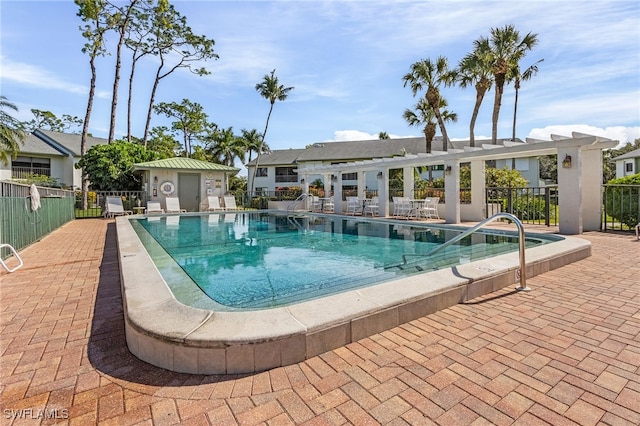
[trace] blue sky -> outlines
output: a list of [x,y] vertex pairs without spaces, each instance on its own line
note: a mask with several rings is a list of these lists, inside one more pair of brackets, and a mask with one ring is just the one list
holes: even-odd
[[[155,100],[168,102],[186,99],[202,104],[211,121],[223,128],[263,130],[269,106],[254,88],[273,68],[282,84],[295,87],[286,101],[276,103],[265,142],[273,149],[302,148],[307,144],[323,141],[376,138],[381,130],[395,137],[421,135],[421,129],[408,127],[401,114],[416,103],[409,88],[403,87],[402,78],[414,61],[445,55],[453,67],[472,47],[473,40],[488,35],[490,28],[513,24],[523,34],[537,32],[540,44],[522,61],[523,68],[543,58],[538,76],[522,85],[519,96],[517,137],[549,139],[551,133],[567,135],[572,131],[601,135],[625,142],[640,137],[640,3],[633,1],[405,1],[309,1],[173,1],[194,31],[214,39],[219,59],[205,64],[212,74],[202,78],[181,70],[161,82]],[[73,1],[1,1],[0,86],[2,95],[19,107],[18,119],[29,120],[31,108],[84,117],[90,76],[88,57],[81,52],[84,42],[78,28],[80,24]],[[114,60],[112,56],[98,59],[98,91],[89,130],[94,136],[107,137]],[[447,88],[442,90],[451,110],[458,114],[458,123],[448,125],[449,137],[466,140],[475,94],[474,89]],[[142,136],[155,62],[148,61],[137,71],[134,92],[134,134]],[[499,137],[510,137],[514,96],[512,85],[505,89],[499,126]],[[476,137],[490,137],[493,90],[486,97],[476,125]],[[116,135],[126,134],[125,110],[127,78],[121,81]],[[164,117],[154,116],[152,126],[170,124]]]

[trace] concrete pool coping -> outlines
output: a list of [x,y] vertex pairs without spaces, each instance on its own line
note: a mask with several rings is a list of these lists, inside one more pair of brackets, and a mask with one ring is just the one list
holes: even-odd
[[[511,253],[384,283],[283,307],[251,311],[216,312],[187,306],[177,301],[138,237],[129,220],[135,216],[116,218],[116,223],[127,346],[131,352],[143,361],[172,371],[197,374],[231,374],[257,372],[295,363],[432,313],[514,284],[516,271],[519,267],[518,252]],[[527,277],[534,276],[590,256],[592,247],[588,241],[563,235],[561,240],[526,250]]]

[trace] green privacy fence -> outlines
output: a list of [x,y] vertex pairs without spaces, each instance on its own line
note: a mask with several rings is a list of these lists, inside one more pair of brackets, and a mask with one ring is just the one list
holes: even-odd
[[[31,211],[31,202],[29,186],[5,182],[0,182],[0,243],[12,245],[16,250],[20,250],[35,242],[64,224],[74,219],[74,195],[72,191],[38,187],[41,207],[35,211]],[[0,252],[1,259],[5,259],[11,254],[8,248],[2,248]]]

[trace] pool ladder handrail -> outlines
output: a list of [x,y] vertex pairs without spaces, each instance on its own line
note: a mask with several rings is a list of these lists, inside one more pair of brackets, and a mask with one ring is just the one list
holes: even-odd
[[[489,223],[501,218],[506,218],[515,223],[518,229],[519,245],[519,261],[520,267],[518,271],[516,271],[516,276],[519,276],[520,286],[515,290],[522,291],[530,291],[531,289],[526,286],[526,273],[525,250],[525,246],[524,227],[521,221],[517,217],[512,214],[504,212],[499,212],[468,229],[464,232],[448,241],[426,254],[419,256],[429,257],[443,249],[459,241],[483,227]],[[404,264],[406,262],[406,253],[403,257]]]
[[293,212],[300,201],[305,201],[309,194],[307,193],[303,193],[299,196],[287,206],[287,212]]

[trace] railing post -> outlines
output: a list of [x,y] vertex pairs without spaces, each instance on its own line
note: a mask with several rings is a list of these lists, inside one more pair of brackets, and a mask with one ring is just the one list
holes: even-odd
[[546,187],[545,188],[545,224],[548,228],[550,225],[550,208],[551,198],[550,189]]

